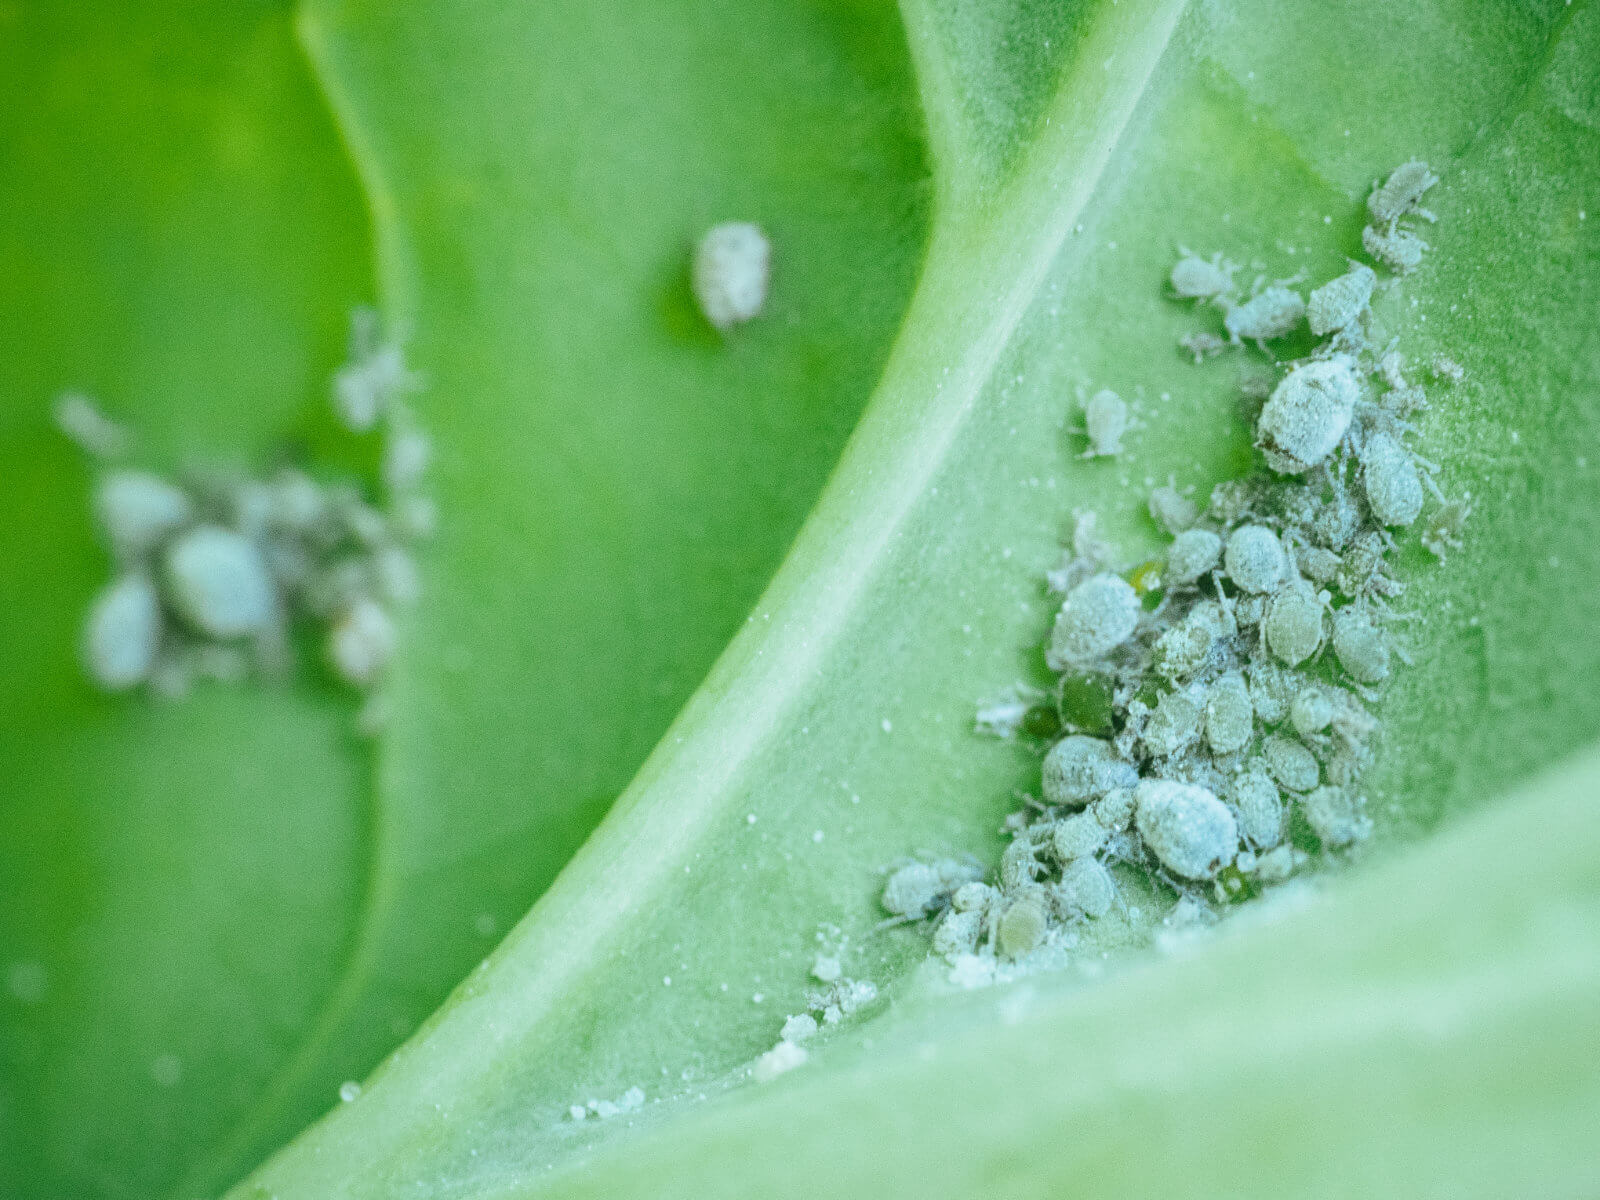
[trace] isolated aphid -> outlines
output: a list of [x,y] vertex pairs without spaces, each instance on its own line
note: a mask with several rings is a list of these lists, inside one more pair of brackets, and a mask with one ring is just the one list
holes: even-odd
[[1035,885],[1021,890],[1021,895],[1008,904],[1001,914],[996,929],[996,938],[999,951],[1008,958],[1019,958],[1034,950],[1043,939],[1048,927],[1048,894],[1044,888]]
[[1363,247],[1369,256],[1400,275],[1407,274],[1418,266],[1429,247],[1428,243],[1412,231],[1397,227],[1384,230],[1368,225],[1362,232]]
[[1362,839],[1370,833],[1371,823],[1362,813],[1355,798],[1347,789],[1333,786],[1325,786],[1317,788],[1304,798],[1302,808],[1308,823],[1325,846],[1331,848],[1341,847]]
[[1282,662],[1289,666],[1296,666],[1315,655],[1323,643],[1323,601],[1304,584],[1296,584],[1283,588],[1274,595],[1262,623],[1263,636],[1269,649]]
[[381,605],[370,599],[362,598],[353,603],[338,619],[329,632],[327,643],[328,659],[336,674],[345,681],[358,687],[370,687],[382,674],[395,652],[397,637],[393,621]]
[[126,562],[146,555],[194,517],[194,506],[186,492],[156,474],[142,470],[120,469],[105,474],[96,488],[94,503],[97,519],[115,555]]
[[1175,537],[1168,549],[1167,560],[1167,581],[1174,586],[1189,586],[1213,570],[1219,561],[1222,549],[1221,539],[1216,533],[1205,529],[1186,529]]
[[1235,669],[1224,674],[1211,684],[1207,694],[1204,717],[1206,739],[1214,753],[1225,755],[1240,750],[1248,743],[1253,732],[1254,712],[1248,689],[1242,674]]
[[1103,389],[1094,394],[1084,405],[1085,426],[1089,442],[1083,457],[1115,457],[1121,453],[1120,439],[1127,429],[1129,422],[1128,405],[1114,391]]
[[1051,848],[1059,861],[1065,863],[1094,854],[1103,848],[1111,833],[1092,812],[1073,813],[1051,825]]
[[1336,706],[1327,692],[1317,685],[1309,685],[1303,689],[1291,704],[1289,718],[1291,726],[1300,737],[1308,739],[1324,732],[1332,723],[1336,714]]
[[1246,592],[1263,593],[1274,591],[1284,579],[1287,571],[1287,563],[1280,540],[1272,530],[1260,525],[1242,525],[1229,535],[1224,556],[1224,567],[1231,581]]
[[1320,782],[1320,767],[1315,757],[1308,748],[1295,739],[1276,734],[1268,737],[1262,744],[1261,758],[1268,772],[1275,781],[1285,789],[1296,792],[1308,792]]
[[1224,316],[1224,325],[1232,341],[1237,343],[1245,339],[1261,342],[1281,337],[1290,332],[1304,319],[1306,311],[1305,301],[1296,291],[1280,285],[1271,285],[1249,300],[1230,308]]
[[238,534],[215,525],[201,525],[179,536],[166,550],[163,562],[163,584],[168,597],[178,615],[199,632],[222,640],[264,631],[276,617],[277,601],[270,573],[257,546]]
[[1124,832],[1132,822],[1135,806],[1135,796],[1131,787],[1119,787],[1111,790],[1092,803],[1089,810],[1095,818],[1110,834]]
[[1228,347],[1229,343],[1215,334],[1207,331],[1199,331],[1186,334],[1178,339],[1178,346],[1188,354],[1196,365],[1203,363],[1205,359],[1221,353]]
[[1418,203],[1424,194],[1440,181],[1438,176],[1433,173],[1425,162],[1413,159],[1396,168],[1382,185],[1375,187],[1367,202],[1368,209],[1376,222],[1389,224],[1413,212],[1431,221],[1435,218],[1431,213],[1418,208]]
[[1145,751],[1154,758],[1165,758],[1181,753],[1198,739],[1203,718],[1202,706],[1185,691],[1172,691],[1161,696],[1144,727],[1142,741]]
[[1339,610],[1333,615],[1331,645],[1340,666],[1356,681],[1368,685],[1382,683],[1390,674],[1390,649],[1386,633],[1377,625],[1364,607],[1352,604]]
[[1370,268],[1358,263],[1352,263],[1346,273],[1313,290],[1308,298],[1306,312],[1308,323],[1312,333],[1320,337],[1343,329],[1355,321],[1368,306],[1376,283],[1376,275]]
[[1073,861],[1064,868],[1060,879],[1053,887],[1053,898],[1058,909],[1066,916],[1080,915],[1093,919],[1101,918],[1110,910],[1115,897],[1115,886],[1110,873],[1103,864],[1094,858],[1084,857]]
[[1134,765],[1118,757],[1113,746],[1103,739],[1079,735],[1069,735],[1050,749],[1042,765],[1042,789],[1046,803],[1061,807],[1079,809],[1115,788],[1128,788],[1137,784],[1138,774]]
[[1180,248],[1181,257],[1171,271],[1170,282],[1174,296],[1178,298],[1211,301],[1227,296],[1234,288],[1233,275],[1238,268],[1218,251],[1209,260],[1203,259],[1186,249]]
[[130,573],[114,581],[99,594],[91,606],[85,625],[83,644],[83,660],[92,679],[106,690],[119,691],[133,687],[148,678],[155,663],[160,640],[161,626],[159,598],[154,584],[143,573]]
[[1460,498],[1447,501],[1433,508],[1420,534],[1421,544],[1441,562],[1450,550],[1460,550],[1463,545],[1462,535],[1467,521],[1473,510],[1473,503],[1469,494]]
[[1230,794],[1236,814],[1241,838],[1259,850],[1265,850],[1277,845],[1282,840],[1284,811],[1281,797],[1276,785],[1267,773],[1258,769],[1251,769],[1240,773],[1232,782]]
[[130,439],[126,430],[119,424],[106,417],[89,397],[78,393],[67,393],[59,397],[52,413],[58,429],[85,453],[94,458],[105,460],[121,457],[127,450]]
[[939,904],[943,895],[943,885],[940,874],[932,865],[920,861],[900,867],[889,876],[880,901],[884,909],[895,916],[913,920],[920,919]]
[[1234,856],[1238,845],[1237,825],[1231,812],[1210,790],[1194,785],[1164,780],[1145,780],[1137,787],[1135,824],[1144,843],[1165,867],[1180,877],[1197,880],[1212,878],[1222,866]]
[[691,272],[693,292],[706,320],[718,330],[725,330],[756,317],[764,307],[768,291],[771,253],[769,241],[760,227],[753,223],[736,221],[718,224],[704,234],[695,248]]
[[1360,452],[1364,489],[1373,518],[1384,526],[1408,526],[1419,516],[1423,502],[1422,483],[1413,457],[1395,438],[1385,432],[1376,432],[1366,437]]
[[1087,665],[1105,657],[1129,638],[1137,625],[1141,609],[1138,595],[1131,585],[1114,574],[1100,573],[1071,589],[1054,623],[1047,659],[1053,669]]
[[1256,444],[1261,448],[1269,466],[1279,473],[1301,473],[1324,461],[1346,435],[1362,390],[1347,356],[1338,356],[1303,364],[1289,373],[1275,389],[1258,418]]
[[1176,536],[1191,528],[1198,517],[1197,506],[1191,498],[1179,492],[1174,484],[1170,483],[1152,489],[1148,503],[1148,509],[1153,520],[1170,535]]

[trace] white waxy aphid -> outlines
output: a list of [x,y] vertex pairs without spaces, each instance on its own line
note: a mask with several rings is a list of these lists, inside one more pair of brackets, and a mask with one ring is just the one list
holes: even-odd
[[1164,780],[1144,780],[1136,791],[1136,827],[1145,844],[1167,869],[1180,877],[1197,880],[1212,878],[1234,855],[1239,844],[1236,819],[1214,793],[1200,786]]
[[809,1053],[804,1047],[785,1039],[758,1057],[751,1069],[752,1077],[759,1083],[768,1083],[782,1075],[805,1064],[809,1058]]
[[939,923],[933,934],[932,947],[934,953],[947,957],[976,951],[983,927],[983,915],[976,911],[950,911]]
[[1217,533],[1204,529],[1187,529],[1177,535],[1168,549],[1167,562],[1167,579],[1171,585],[1183,587],[1190,586],[1215,568],[1221,555],[1222,543]]
[[1085,427],[1090,445],[1082,457],[1115,457],[1121,453],[1120,439],[1127,429],[1129,422],[1128,406],[1115,391],[1101,389],[1084,404]]
[[1226,755],[1240,750],[1248,743],[1253,732],[1253,708],[1248,689],[1242,674],[1236,670],[1225,673],[1209,687],[1205,707],[1205,733],[1207,741],[1214,753]]
[[1125,831],[1132,822],[1135,806],[1135,796],[1131,787],[1117,787],[1093,802],[1089,810],[1100,824],[1110,833],[1115,834]]
[[1262,630],[1267,646],[1279,660],[1289,666],[1296,666],[1315,655],[1323,643],[1323,601],[1305,585],[1289,585],[1274,595],[1262,623]]
[[1312,523],[1312,535],[1322,546],[1335,551],[1341,550],[1355,534],[1361,523],[1361,514],[1345,488],[1339,487],[1329,501],[1322,505]]
[[171,604],[181,618],[199,632],[215,638],[228,639],[262,632],[276,619],[277,597],[267,565],[256,545],[235,532],[213,525],[200,525],[179,536],[165,551],[163,563],[163,584]]
[[1258,850],[1265,850],[1275,846],[1282,840],[1283,832],[1284,807],[1278,788],[1267,773],[1257,769],[1251,769],[1240,773],[1232,782],[1231,793],[1241,837]]
[[1215,601],[1205,600],[1195,605],[1180,623],[1164,632],[1153,647],[1153,665],[1155,670],[1170,681],[1186,679],[1200,671],[1210,660],[1218,642],[1235,634],[1238,628],[1228,610]]
[[159,598],[155,586],[146,575],[130,573],[113,582],[102,591],[91,606],[84,629],[83,656],[88,672],[95,682],[107,690],[118,691],[133,687],[148,678],[155,664],[160,640],[161,626]]
[[916,862],[900,867],[889,876],[881,900],[884,909],[895,916],[919,920],[938,904],[943,893],[943,884],[939,873],[931,864]]
[[[999,891],[989,885],[975,881],[964,884],[953,893],[951,899],[951,907],[958,912],[970,912],[985,913],[1000,897]],[[834,979],[839,976],[835,972]],[[827,983],[832,980],[822,980]]]
[[1143,730],[1142,739],[1145,751],[1153,757],[1164,758],[1181,753],[1198,739],[1203,716],[1202,707],[1185,691],[1173,691],[1160,697]]
[[1348,272],[1311,291],[1307,304],[1307,318],[1311,331],[1319,337],[1343,329],[1353,323],[1368,306],[1376,283],[1376,275],[1368,266],[1353,262]]
[[1064,868],[1059,882],[1055,884],[1053,897],[1058,908],[1067,916],[1080,915],[1093,919],[1101,918],[1110,910],[1115,898],[1115,886],[1110,874],[1104,865],[1095,859],[1085,857],[1073,861]]
[[370,431],[387,412],[398,395],[417,388],[417,379],[407,368],[399,345],[382,337],[379,317],[373,310],[362,308],[352,313],[348,361],[334,376],[333,397],[335,410],[347,428],[360,434]]
[[1106,844],[1111,832],[1096,817],[1092,812],[1078,812],[1054,823],[1051,828],[1051,847],[1057,859],[1064,863],[1095,854]]
[[1231,339],[1236,343],[1244,339],[1261,342],[1281,337],[1290,332],[1304,319],[1306,310],[1305,300],[1296,292],[1278,284],[1266,288],[1251,299],[1229,309],[1224,318],[1224,325]]
[[125,469],[109,472],[99,481],[94,502],[97,519],[114,553],[125,561],[141,557],[157,548],[161,543],[193,518],[194,506],[186,492],[159,476],[147,471]]
[[1440,353],[1432,356],[1429,363],[1429,371],[1435,378],[1453,385],[1459,385],[1465,381],[1466,373],[1464,368],[1457,362],[1444,354]]
[[374,600],[362,598],[349,606],[329,631],[327,649],[329,662],[340,678],[358,687],[369,687],[381,676],[393,656],[398,639],[393,621],[384,608]]
[[1229,344],[1226,340],[1208,331],[1199,331],[1186,334],[1178,339],[1178,346],[1192,357],[1192,361],[1198,366],[1208,358],[1219,354],[1226,350]]
[[1048,925],[1048,895],[1044,889],[1036,885],[1022,890],[1022,894],[1005,908],[996,926],[996,938],[1000,952],[1007,957],[1019,958],[1034,950],[1044,938]]
[[1345,788],[1325,786],[1317,788],[1304,798],[1302,808],[1308,823],[1326,847],[1333,848],[1345,846],[1369,836],[1371,821],[1362,813],[1355,797]]
[[1374,432],[1365,439],[1360,453],[1364,489],[1372,515],[1381,525],[1402,527],[1412,524],[1421,512],[1424,497],[1422,483],[1413,457],[1390,433]]
[[1335,580],[1342,564],[1340,557],[1331,550],[1318,546],[1312,546],[1301,551],[1298,556],[1298,562],[1307,577],[1317,584],[1329,584]]
[[1042,789],[1046,803],[1060,807],[1081,808],[1116,788],[1128,788],[1137,784],[1138,774],[1134,765],[1118,757],[1113,746],[1102,739],[1081,735],[1069,735],[1055,744],[1045,757],[1042,768]]
[[1357,682],[1372,685],[1383,682],[1390,674],[1390,649],[1387,636],[1363,607],[1352,605],[1339,610],[1333,615],[1331,645],[1340,666]]
[[1267,884],[1280,883],[1286,880],[1307,861],[1305,854],[1289,845],[1280,845],[1263,853],[1258,860],[1254,877],[1259,881]]
[[1320,767],[1314,755],[1301,742],[1279,735],[1266,738],[1262,748],[1262,759],[1269,773],[1283,787],[1294,792],[1308,792],[1320,782]]
[[1197,506],[1193,500],[1179,491],[1174,484],[1169,483],[1152,489],[1148,503],[1148,507],[1151,517],[1168,533],[1176,537],[1193,526],[1198,517]]
[[765,304],[768,292],[771,254],[769,241],[760,227],[754,223],[734,221],[718,224],[704,234],[695,249],[692,266],[692,289],[703,314],[713,327],[724,331],[759,315]]
[[1439,182],[1438,176],[1434,174],[1425,162],[1413,159],[1396,168],[1384,183],[1376,187],[1369,197],[1367,206],[1375,221],[1386,224],[1391,223],[1413,212],[1429,220],[1433,219],[1432,214],[1418,208],[1418,204],[1424,194]]
[[1229,535],[1224,556],[1224,567],[1231,581],[1244,591],[1254,593],[1270,592],[1277,588],[1287,574],[1287,562],[1280,539],[1272,530],[1260,525],[1242,525]]
[[1170,282],[1174,295],[1181,299],[1218,300],[1234,290],[1233,274],[1238,268],[1218,252],[1207,261],[1187,250],[1181,250],[1182,256],[1171,271]]
[[111,459],[119,457],[126,452],[130,439],[126,430],[119,424],[106,417],[89,397],[78,393],[67,393],[60,396],[52,412],[58,429],[84,452],[94,458]]
[[1054,623],[1047,658],[1054,669],[1087,665],[1103,658],[1127,640],[1136,628],[1140,613],[1139,597],[1132,586],[1114,574],[1100,573],[1079,584],[1070,591]]
[[379,597],[392,605],[404,607],[414,604],[421,594],[421,574],[414,557],[402,547],[391,544],[379,547],[372,555],[371,576]]
[[305,472],[287,468],[277,474],[271,482],[271,523],[278,529],[297,534],[309,533],[325,516],[327,511],[327,501],[323,488]]
[[1301,473],[1322,462],[1338,445],[1348,431],[1362,388],[1346,355],[1306,363],[1292,370],[1274,390],[1258,418],[1256,444],[1261,448],[1270,468],[1281,473]]
[[1331,725],[1336,715],[1336,706],[1331,696],[1319,686],[1309,685],[1297,695],[1290,708],[1289,720],[1296,733],[1308,739],[1322,733]]
[[380,467],[385,486],[392,492],[400,492],[417,486],[421,481],[431,460],[432,448],[431,440],[418,429],[407,426],[393,431],[385,438]]
[[1460,550],[1463,545],[1462,534],[1474,508],[1472,499],[1469,493],[1460,498],[1448,500],[1432,509],[1419,538],[1422,545],[1440,561],[1444,560],[1450,550]]
[[1363,247],[1370,256],[1396,273],[1402,275],[1407,274],[1419,266],[1425,253],[1429,248],[1428,243],[1412,231],[1401,228],[1395,228],[1384,231],[1368,225],[1363,231],[1362,238]]
[[1287,670],[1273,662],[1263,658],[1251,663],[1249,668],[1248,687],[1255,714],[1266,724],[1275,725],[1286,719],[1293,699],[1301,686],[1298,674]]

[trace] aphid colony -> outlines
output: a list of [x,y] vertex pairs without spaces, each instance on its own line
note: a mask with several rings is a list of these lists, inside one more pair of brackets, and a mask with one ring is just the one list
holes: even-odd
[[[1251,895],[1300,871],[1313,851],[1344,852],[1370,833],[1360,784],[1377,724],[1368,707],[1405,653],[1390,631],[1403,585],[1384,569],[1397,532],[1417,524],[1430,494],[1438,500],[1426,532],[1441,544],[1455,545],[1470,505],[1443,501],[1425,464],[1408,447],[1409,417],[1427,403],[1397,349],[1375,350],[1367,336],[1377,272],[1358,263],[1302,298],[1283,283],[1236,302],[1230,264],[1185,253],[1170,275],[1175,295],[1219,305],[1230,340],[1263,343],[1307,325],[1323,342],[1266,388],[1253,428],[1265,469],[1215,486],[1204,509],[1170,483],[1150,495],[1150,515],[1171,538],[1163,558],[1137,565],[1121,561],[1097,536],[1093,513],[1080,514],[1073,547],[1048,582],[1061,601],[1044,653],[1058,681],[1050,694],[1020,686],[979,710],[979,730],[1009,737],[1021,732],[1045,746],[1039,798],[1007,822],[1014,835],[991,881],[953,859],[907,864],[889,876],[881,904],[898,920],[937,919],[932,946],[959,967],[967,955],[1018,959],[1111,910],[1119,895],[1111,863],[1146,869],[1190,914]],[[1373,194],[1370,209],[1391,236],[1435,179],[1421,163],[1407,163]],[[1454,383],[1460,371],[1451,364],[1433,376]]]
[[129,436],[81,396],[65,396],[56,409],[58,425],[88,453],[98,469],[93,504],[95,520],[113,561],[114,577],[91,604],[84,631],[83,656],[90,678],[107,690],[122,691],[146,684],[167,695],[182,694],[196,678],[239,680],[255,672],[282,673],[290,662],[290,628],[299,621],[320,630],[330,668],[347,683],[366,690],[380,681],[395,647],[394,611],[415,601],[421,584],[411,547],[432,532],[435,510],[422,488],[430,456],[430,443],[415,425],[403,400],[417,385],[394,343],[380,337],[375,314],[360,310],[353,318],[350,359],[334,377],[332,401],[342,422],[355,433],[380,432],[384,503],[374,506],[353,481],[320,481],[297,467],[285,466],[260,479],[205,466],[172,479],[125,463]]

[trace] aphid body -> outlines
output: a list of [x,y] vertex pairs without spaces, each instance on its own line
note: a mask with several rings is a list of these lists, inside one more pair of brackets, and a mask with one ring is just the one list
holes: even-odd
[[1331,848],[1341,847],[1362,839],[1370,833],[1371,823],[1361,812],[1355,799],[1347,789],[1333,786],[1315,788],[1304,800],[1303,808],[1307,821],[1324,845]]
[[1429,246],[1423,239],[1411,231],[1398,227],[1384,231],[1368,225],[1362,232],[1363,247],[1372,258],[1386,266],[1397,274],[1407,274],[1418,266]]
[[1068,808],[1081,808],[1116,788],[1131,788],[1137,783],[1138,775],[1134,765],[1118,757],[1113,746],[1105,740],[1081,735],[1070,735],[1054,745],[1045,757],[1042,768],[1042,789],[1047,803]]
[[1424,194],[1439,182],[1439,177],[1433,173],[1424,161],[1413,159],[1396,168],[1382,185],[1376,187],[1368,198],[1368,209],[1376,222],[1389,224],[1413,212],[1431,221],[1435,218],[1430,213],[1417,207]]
[[1297,474],[1308,470],[1326,459],[1346,435],[1362,390],[1349,360],[1345,355],[1306,363],[1292,370],[1275,388],[1258,419],[1256,444],[1261,448],[1269,466],[1280,473]]
[[1233,857],[1238,845],[1237,825],[1231,812],[1210,790],[1195,785],[1163,780],[1145,780],[1137,786],[1135,824],[1147,847],[1167,869],[1184,878],[1198,880],[1211,878]]
[[1057,906],[1069,916],[1077,914],[1096,920],[1110,910],[1115,897],[1115,886],[1108,869],[1096,859],[1085,857],[1073,861],[1064,869],[1060,881],[1053,887],[1053,898]]
[[1100,573],[1079,584],[1069,592],[1054,622],[1047,658],[1054,669],[1086,665],[1104,657],[1130,637],[1138,623],[1140,608],[1139,595],[1129,583],[1114,574]]
[[1214,682],[1208,691],[1205,708],[1205,733],[1207,742],[1216,754],[1230,754],[1241,749],[1248,743],[1253,731],[1253,708],[1245,680],[1239,671],[1229,671]]
[[1316,759],[1306,747],[1297,741],[1280,735],[1273,735],[1265,740],[1262,749],[1262,759],[1271,775],[1282,787],[1294,792],[1307,792],[1316,787],[1320,779],[1320,768]]
[[1171,271],[1170,282],[1174,294],[1177,298],[1216,301],[1234,291],[1233,275],[1238,266],[1224,259],[1220,251],[1207,261],[1184,249],[1180,259]]
[[96,598],[89,612],[84,631],[83,657],[90,676],[103,688],[114,691],[129,689],[148,678],[155,663],[161,629],[159,598],[154,584],[142,573],[130,573],[113,582]]
[[1271,285],[1249,300],[1230,308],[1224,316],[1224,325],[1232,341],[1236,343],[1244,339],[1262,342],[1284,336],[1291,331],[1304,319],[1306,311],[1305,301],[1296,291],[1280,285]]
[[1362,445],[1360,456],[1362,466],[1364,490],[1374,519],[1384,526],[1407,526],[1414,522],[1420,513],[1424,500],[1422,483],[1412,455],[1391,435],[1382,431],[1369,434]]
[[1245,840],[1259,850],[1265,850],[1277,845],[1282,840],[1284,812],[1280,792],[1268,774],[1258,769],[1252,769],[1243,772],[1234,779],[1231,792],[1240,833]]
[[1222,541],[1216,533],[1205,529],[1186,529],[1175,537],[1168,550],[1167,569],[1169,582],[1176,586],[1190,586],[1217,566],[1222,550]]
[[1101,389],[1084,405],[1085,425],[1090,445],[1082,457],[1114,457],[1121,453],[1120,438],[1127,429],[1129,421],[1127,404],[1113,390]]
[[1358,605],[1350,605],[1339,610],[1333,615],[1331,645],[1340,666],[1357,682],[1371,685],[1383,682],[1390,673],[1390,650],[1386,634],[1372,619],[1366,609]]
[[1242,525],[1229,535],[1223,563],[1230,579],[1242,590],[1253,593],[1265,593],[1275,590],[1286,576],[1287,564],[1281,542],[1273,531],[1261,525]]
[[238,534],[215,525],[200,525],[183,534],[168,547],[164,560],[164,585],[176,612],[199,632],[222,640],[262,632],[274,619],[277,607],[276,593],[266,564],[256,545]]
[[714,328],[724,331],[760,315],[768,294],[771,251],[769,241],[760,227],[752,223],[735,221],[718,224],[704,234],[694,252],[691,275],[692,288],[704,316]]
[[1376,275],[1370,268],[1358,263],[1352,263],[1348,272],[1311,291],[1307,304],[1307,320],[1312,332],[1319,337],[1341,330],[1352,324],[1368,306],[1376,281]]
[[133,560],[150,552],[193,517],[193,503],[184,491],[153,473],[129,468],[109,472],[100,482],[95,495],[96,515],[114,553],[125,561]]
[[1280,661],[1289,666],[1297,666],[1317,653],[1323,642],[1323,600],[1303,584],[1294,584],[1281,589],[1273,597],[1262,624],[1263,633],[1267,646]]
[[381,605],[368,598],[360,598],[350,605],[329,632],[327,648],[329,661],[337,674],[347,682],[359,687],[369,686],[379,678],[390,661],[396,647],[396,633],[393,621]]

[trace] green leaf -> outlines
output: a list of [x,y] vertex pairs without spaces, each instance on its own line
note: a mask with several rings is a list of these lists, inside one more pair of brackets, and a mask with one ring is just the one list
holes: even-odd
[[[270,3],[0,8],[0,208],[0,320],[13,335],[0,370],[0,499],[10,612],[1,630],[0,968],[44,969],[49,987],[38,1004],[0,995],[0,1192],[8,1196],[198,1196],[225,1186],[319,1113],[415,1025],[551,879],[629,778],[757,597],[835,460],[875,380],[910,289],[926,225],[926,172],[904,46],[892,13],[769,5],[692,26],[661,5],[653,24],[570,7],[530,13],[515,39],[494,27],[496,5],[440,17],[370,9],[429,43],[425,61],[385,56],[382,37],[345,53],[335,24]],[[158,465],[198,453],[261,463],[292,440],[356,468],[365,460],[327,415],[326,379],[341,357],[348,309],[376,291],[431,385],[419,403],[437,442],[442,533],[425,561],[427,595],[408,630],[387,735],[371,750],[350,734],[354,704],[309,669],[288,688],[208,689],[178,705],[95,696],[75,661],[81,613],[108,568],[92,542],[84,464],[49,424],[56,392],[82,387],[129,421]],[[762,220],[780,244],[766,319],[719,340],[697,315],[687,289],[688,248],[707,225],[729,216]],[[724,64],[759,54],[758,85],[734,102]],[[392,101],[376,112],[347,71]]]
[[[1371,784],[1391,865],[1342,899],[1213,965],[1153,964],[1084,993],[1104,1030],[1137,993],[1112,1048],[1164,1044],[1206,1016],[1204,977],[1238,992],[1215,1044],[1222,1052],[1287,982],[1319,1013],[1340,1010],[1321,952],[1337,944],[1389,986],[1373,1020],[1393,1025],[1408,973],[1436,992],[1491,970],[1497,987],[1466,1013],[1465,1068],[1422,1053],[1389,1068],[1425,1096],[1448,1095],[1479,1064],[1485,1088],[1437,1121],[1472,1138],[1504,1089],[1555,1159],[1523,1164],[1575,1171],[1573,1121],[1587,1101],[1558,1053],[1502,1055],[1494,1040],[1536,1012],[1550,1019],[1519,1042],[1574,1029],[1594,988],[1593,940],[1575,917],[1522,953],[1513,936],[1540,912],[1593,909],[1592,888],[1571,890],[1577,862],[1541,836],[1499,870],[1476,871],[1518,825],[1517,808],[1454,848],[1408,849],[1410,839],[1592,737],[1600,722],[1591,577],[1599,545],[1587,461],[1600,451],[1600,225],[1582,215],[1600,183],[1600,8],[1437,0],[1404,8],[1358,0],[1289,15],[1267,3],[1122,3],[904,6],[928,119],[936,192],[931,249],[881,384],[829,487],[761,604],[616,808],[526,920],[350,1104],[267,1164],[240,1196],[529,1195],[550,1163],[571,1164],[550,1191],[705,1189],[762,1194],[790,1129],[823,1192],[878,1193],[873,1166],[887,1139],[907,1190],[1009,1178],[1013,1194],[1044,1194],[1067,1179],[1124,1184],[1175,1177],[1183,1142],[1136,1177],[1087,1085],[1029,1114],[1049,1078],[1030,1062],[1016,1096],[971,1117],[993,1155],[949,1177],[959,1088],[998,1097],[1021,1036],[1041,1063],[1065,1071],[1093,1038],[1041,1016],[1022,1031],[954,1032],[944,1017],[902,1036],[917,1047],[878,1055],[830,1048],[789,1096],[743,1093],[694,1118],[699,1097],[729,1088],[801,1001],[819,923],[833,922],[854,939],[846,969],[903,995],[924,943],[914,930],[874,934],[874,869],[916,849],[996,851],[996,824],[1038,768],[1016,750],[970,739],[973,700],[1031,672],[1049,613],[1039,582],[1074,506],[1094,505],[1129,549],[1156,542],[1142,509],[1147,477],[1207,485],[1235,473],[1249,449],[1235,401],[1243,353],[1196,368],[1177,357],[1173,341],[1201,319],[1160,294],[1177,242],[1327,277],[1356,249],[1370,182],[1413,153],[1444,169],[1429,265],[1384,296],[1377,316],[1418,354],[1445,349],[1466,364],[1469,383],[1437,394],[1421,443],[1479,503],[1470,550],[1441,568],[1407,560],[1415,664],[1386,704],[1384,765]],[[1196,1134],[1250,1146],[1270,1111],[1348,1114],[1361,1072],[1386,1047],[1362,1022],[1303,1020],[1291,1003],[1273,1029],[1282,1061],[1231,1075],[1205,1051],[1151,1069],[1218,1107]],[[1146,423],[1126,464],[1080,461],[1064,428],[1077,385],[1137,395]],[[659,1103],[637,1121],[664,1129],[637,1150],[625,1123],[564,1122],[566,1106],[638,1085]],[[1129,913],[1095,927],[1103,949],[1143,935],[1155,910],[1128,880]],[[1359,1125],[1273,1152],[1301,1162],[1359,1149]],[[1415,922],[1382,929],[1387,897],[1433,897]],[[1064,1113],[1089,1120],[1089,1140],[1051,1144],[1041,1132]],[[1171,1104],[1129,1116],[1128,1138],[1179,1124]],[[1499,934],[1469,937],[1479,878]],[[1266,1173],[1273,1191],[1318,1191],[1319,1177]],[[399,52],[424,63],[433,43],[412,30]],[[1574,815],[1562,834],[1587,847],[1594,833]],[[1313,1106],[1318,1079],[1336,1089],[1325,1110]],[[1460,956],[1433,952],[1460,933]],[[839,1121],[810,1106],[838,1100]]]

